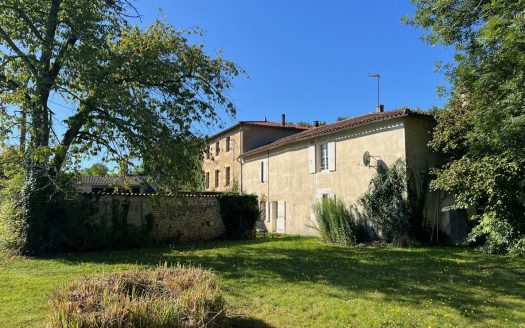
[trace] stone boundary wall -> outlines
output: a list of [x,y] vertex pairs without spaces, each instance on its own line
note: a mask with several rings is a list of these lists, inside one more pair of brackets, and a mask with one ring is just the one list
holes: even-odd
[[119,215],[130,224],[140,227],[145,227],[151,222],[151,237],[158,242],[194,241],[201,240],[210,240],[222,237],[225,233],[225,228],[220,213],[219,198],[217,194],[207,193],[182,194],[175,196],[162,197],[153,195],[137,194],[102,194],[87,193],[83,195],[94,199],[93,205],[95,210],[101,217],[108,218],[110,223],[114,209],[120,211]]

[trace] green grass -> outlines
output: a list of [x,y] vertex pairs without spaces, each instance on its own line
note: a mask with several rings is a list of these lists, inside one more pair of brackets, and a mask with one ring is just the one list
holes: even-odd
[[152,267],[166,262],[188,264],[213,269],[218,275],[228,303],[230,316],[238,318],[236,325],[288,327],[306,326],[311,327],[492,327],[496,326],[525,327],[525,260],[507,257],[487,256],[462,248],[346,248],[322,244],[318,238],[309,238],[272,235],[245,242],[205,242],[142,250],[60,255],[42,259],[0,258],[0,327],[37,327],[45,325],[48,295],[53,288],[79,276],[134,267]]

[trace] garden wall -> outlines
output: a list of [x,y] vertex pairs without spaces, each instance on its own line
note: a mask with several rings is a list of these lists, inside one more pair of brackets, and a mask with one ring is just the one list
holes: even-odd
[[175,196],[162,197],[144,194],[116,194],[86,193],[85,196],[93,199],[93,209],[100,217],[111,218],[116,210],[120,211],[119,215],[130,224],[137,226],[143,226],[151,225],[151,237],[157,242],[208,240],[219,238],[225,234],[225,228],[220,214],[219,195],[212,193],[182,193]]

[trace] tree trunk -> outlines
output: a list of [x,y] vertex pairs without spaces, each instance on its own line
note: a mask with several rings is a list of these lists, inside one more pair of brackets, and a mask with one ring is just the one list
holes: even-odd
[[22,207],[27,229],[26,234],[26,245],[24,253],[29,254],[37,254],[44,251],[45,243],[45,231],[49,202],[52,191],[51,184],[47,175],[41,164],[33,162],[28,165],[22,193]]
[[31,138],[31,143],[25,155],[25,178],[22,193],[21,205],[23,218],[26,223],[27,230],[25,232],[26,245],[24,251],[27,254],[35,254],[40,253],[45,250],[46,226],[48,209],[53,191],[53,187],[52,178],[49,173],[49,157],[41,152],[49,146],[49,128],[47,104],[48,94],[44,93],[41,94],[38,104],[33,103],[31,110],[25,113],[30,115],[32,123],[29,130]]

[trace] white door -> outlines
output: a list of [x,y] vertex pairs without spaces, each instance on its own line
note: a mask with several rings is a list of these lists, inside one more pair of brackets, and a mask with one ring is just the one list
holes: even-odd
[[277,213],[276,228],[277,232],[285,233],[286,219],[286,202],[284,201],[278,201],[277,204]]

